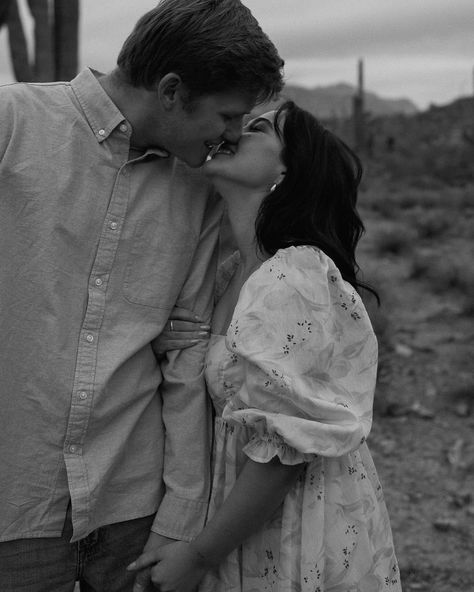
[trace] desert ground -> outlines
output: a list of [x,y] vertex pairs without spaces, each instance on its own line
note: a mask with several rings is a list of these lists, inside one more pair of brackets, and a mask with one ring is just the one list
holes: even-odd
[[360,209],[368,231],[361,242],[359,258],[366,280],[379,290],[382,302],[378,308],[373,299],[366,299],[379,341],[380,359],[373,428],[368,441],[382,482],[390,514],[404,592],[473,592],[474,585],[474,307],[474,184],[454,186],[429,177],[418,177],[418,182],[408,182],[377,170],[377,163],[369,163],[368,174],[360,196]]

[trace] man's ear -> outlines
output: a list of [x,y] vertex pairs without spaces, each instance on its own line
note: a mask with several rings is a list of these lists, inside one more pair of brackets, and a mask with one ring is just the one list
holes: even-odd
[[182,104],[183,83],[181,77],[175,73],[172,72],[168,73],[160,79],[157,85],[157,90],[158,96],[165,110],[171,110],[178,104]]

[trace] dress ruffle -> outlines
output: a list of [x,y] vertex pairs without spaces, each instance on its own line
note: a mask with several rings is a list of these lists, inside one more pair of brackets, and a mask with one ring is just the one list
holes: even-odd
[[266,463],[278,456],[281,463],[287,465],[294,465],[315,460],[316,455],[303,453],[291,447],[277,434],[268,434],[254,435],[245,447],[243,447],[243,452],[251,459],[256,462]]

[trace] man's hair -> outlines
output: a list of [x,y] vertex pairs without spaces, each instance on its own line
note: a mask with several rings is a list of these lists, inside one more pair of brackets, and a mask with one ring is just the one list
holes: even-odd
[[140,19],[121,49],[117,62],[120,70],[130,84],[150,90],[167,73],[174,72],[180,76],[192,99],[204,95],[237,90],[254,98],[259,104],[275,97],[283,88],[282,69],[284,64],[275,47],[251,13],[239,0],[163,0]]

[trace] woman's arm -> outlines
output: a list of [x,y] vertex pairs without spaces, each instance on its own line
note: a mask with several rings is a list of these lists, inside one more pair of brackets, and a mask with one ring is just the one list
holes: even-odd
[[234,549],[260,528],[273,514],[280,505],[302,469],[303,465],[284,465],[276,457],[267,463],[258,463],[249,459],[246,463],[224,503],[192,543],[172,543],[153,552],[143,554],[128,568],[139,569],[158,563],[152,570],[152,581],[163,592],[187,592],[193,590],[203,576],[206,570],[218,564]]
[[210,334],[210,326],[204,323],[201,318],[190,311],[176,306],[172,311],[160,335],[153,341],[152,346],[155,353],[159,359],[168,351],[178,349],[185,349],[194,345],[203,339],[208,339]]
[[303,465],[283,465],[278,458],[274,457],[269,463],[257,463],[250,459],[246,463],[231,491],[221,507],[194,541],[192,545],[208,565],[214,565],[219,563],[235,548],[256,531],[260,529],[282,503],[284,498],[295,481]]

